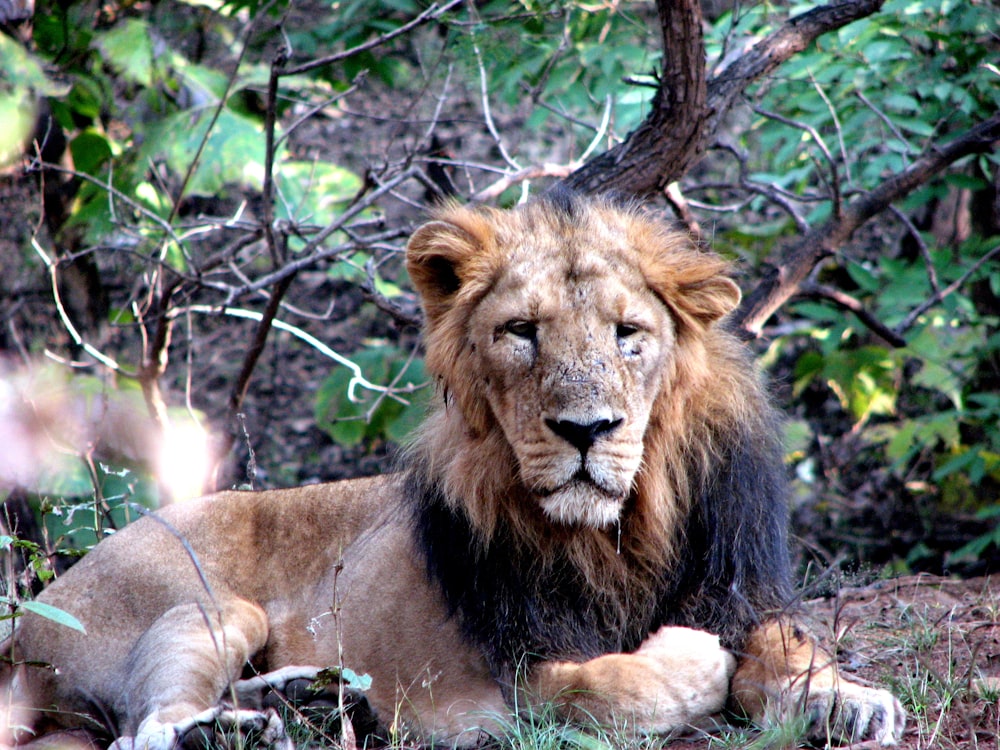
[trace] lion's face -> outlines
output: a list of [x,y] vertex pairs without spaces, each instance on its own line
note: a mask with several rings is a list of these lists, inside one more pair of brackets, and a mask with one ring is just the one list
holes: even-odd
[[[708,324],[738,301],[738,288],[720,273],[723,267],[716,257],[700,253],[643,217],[596,203],[584,203],[570,214],[543,202],[507,213],[451,209],[413,235],[409,250],[409,272],[422,295],[427,316],[427,358],[430,369],[440,375],[473,432],[499,429],[516,458],[520,484],[554,522],[603,528],[617,521],[643,462],[645,433],[655,403],[670,386],[673,361],[685,326]],[[691,275],[691,261],[701,256],[709,271]]]
[[484,395],[518,461],[522,481],[554,520],[604,527],[616,520],[643,459],[643,437],[653,402],[659,391],[665,362],[673,342],[673,324],[664,305],[650,291],[638,271],[623,264],[606,237],[578,237],[572,251],[532,243],[515,249],[497,281],[472,312],[467,328],[476,371],[482,374]]

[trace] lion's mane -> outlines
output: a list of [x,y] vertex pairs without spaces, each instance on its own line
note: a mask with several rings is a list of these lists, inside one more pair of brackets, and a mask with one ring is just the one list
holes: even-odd
[[[446,206],[437,217],[453,228],[426,250],[427,264],[412,245],[410,272],[424,299],[426,360],[442,395],[408,454],[408,496],[429,575],[439,583],[450,607],[459,617],[467,637],[482,649],[500,683],[509,685],[523,658],[584,658],[635,649],[647,634],[664,624],[698,627],[720,634],[727,646],[739,649],[749,628],[788,600],[789,578],[786,543],[786,486],[777,418],[745,346],[716,319],[719,301],[686,291],[729,269],[721,258],[698,248],[687,236],[669,230],[638,207],[612,205],[609,200],[557,195],[508,212]],[[676,354],[645,433],[643,462],[618,526],[605,530],[558,525],[547,519],[519,481],[517,460],[482,392],[487,374],[471,366],[465,324],[504,261],[502,248],[515,237],[567,232],[567,227],[601,221],[611,210],[624,217],[624,228],[634,246],[651,250],[644,278],[671,312],[676,328]],[[475,247],[475,267],[460,280],[448,262],[449,244]]]

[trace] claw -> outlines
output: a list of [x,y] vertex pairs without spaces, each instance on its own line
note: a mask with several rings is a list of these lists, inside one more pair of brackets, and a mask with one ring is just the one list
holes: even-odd
[[842,682],[837,691],[831,690],[817,691],[809,696],[805,711],[811,738],[820,740],[841,739],[852,743],[873,740],[883,747],[896,745],[901,737],[905,726],[905,714],[899,701],[887,691],[863,687],[852,683]]
[[171,724],[158,721],[154,716],[143,721],[134,737],[121,736],[110,746],[108,750],[178,750],[178,748],[203,746],[206,740],[213,740],[217,729],[234,729],[242,735],[255,734],[259,736],[260,741],[275,750],[293,750],[293,746],[285,731],[284,723],[273,708],[263,711],[240,709],[230,709],[219,706]]

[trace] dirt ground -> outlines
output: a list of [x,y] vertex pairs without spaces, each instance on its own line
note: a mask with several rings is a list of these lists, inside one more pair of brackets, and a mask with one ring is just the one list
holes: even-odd
[[[889,689],[901,699],[908,711],[907,729],[899,747],[908,750],[936,748],[998,748],[1000,740],[1000,580],[988,576],[960,581],[922,574],[880,581],[863,586],[843,586],[835,596],[803,602],[814,632],[829,644],[836,644],[840,667],[849,678]],[[670,746],[681,750],[725,746],[717,737],[711,741],[682,741]],[[874,747],[874,743],[859,743],[854,748]]]
[[837,597],[807,602],[807,608],[839,646],[838,657],[843,669],[856,677],[888,687],[912,708],[903,748],[996,748],[1000,739],[1000,579],[985,577],[963,580],[953,580],[931,576],[912,576],[878,582],[864,587],[841,589]]

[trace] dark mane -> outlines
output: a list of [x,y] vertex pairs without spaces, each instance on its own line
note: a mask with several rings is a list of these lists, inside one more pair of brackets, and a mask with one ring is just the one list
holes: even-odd
[[439,585],[453,616],[458,617],[465,637],[482,651],[494,675],[508,688],[519,668],[541,659],[585,660],[605,653],[634,651],[648,634],[662,625],[685,625],[717,633],[728,648],[740,649],[749,630],[768,613],[786,605],[790,595],[788,556],[786,546],[786,482],[778,437],[745,433],[725,441],[725,452],[711,476],[704,476],[684,530],[677,563],[644,589],[651,594],[636,602],[634,590],[596,591],[566,555],[545,561],[503,524],[485,544],[462,509],[450,506],[436,483],[416,466],[409,469],[406,492],[413,511],[415,537],[431,579]]
[[[450,206],[410,240],[407,266],[424,303],[426,364],[449,397],[430,413],[409,452],[407,500],[412,508],[416,545],[469,642],[479,647],[500,682],[509,682],[524,659],[582,659],[636,649],[650,632],[665,624],[690,626],[717,633],[727,647],[740,650],[750,629],[790,599],[789,566],[786,547],[787,489],[779,421],[746,347],[726,330],[723,318],[739,300],[726,260],[696,248],[687,236],[673,231],[632,203],[623,206],[608,197],[587,198],[556,190],[511,212]],[[521,478],[519,461],[486,394],[491,373],[481,372],[467,326],[509,259],[509,250],[548,236],[551,256],[573,252],[575,232],[593,232],[602,228],[621,238],[623,263],[630,263],[664,305],[672,324],[671,357],[664,359],[661,390],[651,405],[642,438],[642,459],[615,527],[563,525],[548,518]]]

